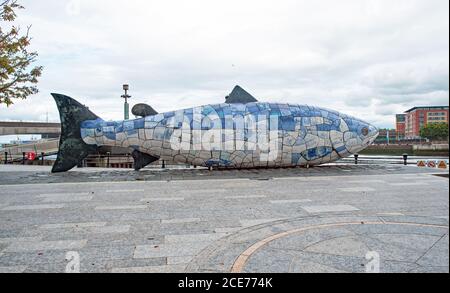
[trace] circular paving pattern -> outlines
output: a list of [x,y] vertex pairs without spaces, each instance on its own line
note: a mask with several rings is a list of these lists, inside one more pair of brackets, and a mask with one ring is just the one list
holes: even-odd
[[315,273],[364,272],[378,270],[382,273],[397,272],[449,272],[449,243],[447,219],[418,217],[394,216],[384,216],[382,217],[336,217],[332,218],[312,217],[273,222],[248,228],[220,240],[207,248],[191,262],[186,271],[193,272],[271,273]]

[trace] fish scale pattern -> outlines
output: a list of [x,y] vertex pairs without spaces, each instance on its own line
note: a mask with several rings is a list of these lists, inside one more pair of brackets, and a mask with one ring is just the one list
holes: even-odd
[[378,130],[362,120],[327,109],[304,105],[269,103],[250,103],[248,104],[216,104],[164,113],[129,121],[107,122],[102,120],[86,121],[81,126],[82,137],[85,143],[100,146],[116,146],[130,148],[169,161],[207,167],[214,166],[234,168],[273,167],[284,167],[322,164],[332,162],[362,150],[372,143],[378,134]]

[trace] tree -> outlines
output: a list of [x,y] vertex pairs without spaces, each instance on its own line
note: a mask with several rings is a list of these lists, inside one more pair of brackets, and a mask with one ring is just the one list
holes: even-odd
[[14,99],[25,99],[30,95],[38,93],[38,89],[36,85],[44,67],[40,66],[31,67],[31,64],[35,62],[38,55],[36,52],[29,52],[27,48],[29,47],[31,40],[29,34],[31,26],[29,26],[24,34],[21,34],[21,28],[10,24],[17,18],[16,11],[20,9],[25,9],[15,0],[0,0],[0,16],[0,104],[4,103],[8,106],[14,103]]
[[449,136],[449,125],[446,123],[429,123],[429,124],[422,128],[420,132],[420,136],[424,138],[427,138],[431,140],[447,140]]

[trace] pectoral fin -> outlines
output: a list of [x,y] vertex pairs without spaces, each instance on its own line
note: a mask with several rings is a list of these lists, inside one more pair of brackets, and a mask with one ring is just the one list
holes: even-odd
[[159,158],[152,156],[148,154],[143,153],[139,151],[135,150],[134,152],[133,150],[132,156],[134,160],[134,169],[137,171],[149,165],[150,164],[159,160]]

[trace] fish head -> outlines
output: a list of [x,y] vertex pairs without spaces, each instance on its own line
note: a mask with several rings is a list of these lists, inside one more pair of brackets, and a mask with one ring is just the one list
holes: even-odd
[[345,127],[347,131],[344,132],[343,142],[345,146],[349,153],[355,154],[363,150],[372,144],[380,134],[378,128],[371,124],[360,119],[349,116],[344,116],[341,123],[345,123],[344,129]]

